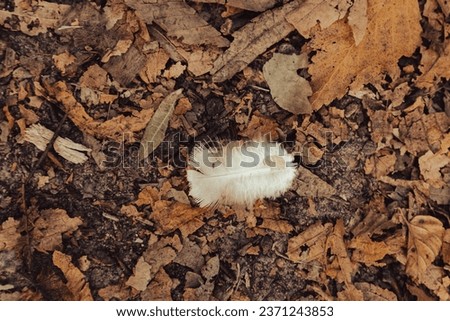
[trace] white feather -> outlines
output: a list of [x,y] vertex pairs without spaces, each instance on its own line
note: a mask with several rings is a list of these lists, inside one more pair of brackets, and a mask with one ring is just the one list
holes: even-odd
[[245,142],[239,141],[233,141],[224,146],[210,147],[200,144],[194,147],[189,164],[193,169],[187,170],[187,176],[190,186],[190,195],[203,207],[214,206],[218,204],[226,204],[230,205],[237,204],[251,206],[257,199],[278,197],[290,188],[296,175],[296,167],[293,162],[293,156],[287,153],[280,143],[273,143],[249,141]]

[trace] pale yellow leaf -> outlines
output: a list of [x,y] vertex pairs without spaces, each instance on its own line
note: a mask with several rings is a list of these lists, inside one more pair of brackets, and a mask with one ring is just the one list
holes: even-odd
[[177,100],[179,99],[183,89],[178,89],[170,94],[163,100],[155,113],[149,123],[148,123],[143,136],[140,143],[139,156],[139,160],[145,159],[155,149],[160,145],[164,138],[168,125],[171,116],[172,116]]
[[297,70],[308,66],[308,57],[306,54],[296,55],[287,55],[275,53],[271,59],[264,65],[263,70],[264,76],[269,86],[272,96],[277,104],[282,108],[294,114],[310,114],[312,110],[308,97],[311,96],[312,92],[311,87],[308,81],[298,75]]

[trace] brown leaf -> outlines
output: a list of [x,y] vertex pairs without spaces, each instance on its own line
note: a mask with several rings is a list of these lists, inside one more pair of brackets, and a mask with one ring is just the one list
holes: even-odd
[[147,125],[144,133],[140,143],[139,156],[139,161],[144,159],[159,146],[164,139],[165,135],[168,125],[170,119],[173,113],[177,100],[179,99],[183,89],[178,89],[167,96],[160,104],[157,110]]
[[53,258],[53,264],[59,268],[63,272],[64,276],[67,281],[66,285],[69,290],[74,296],[74,300],[83,301],[89,300],[89,301],[93,300],[89,286],[89,284],[84,276],[78,268],[71,263],[71,257],[62,253],[58,251],[54,251],[52,258]]
[[224,4],[232,7],[250,11],[262,12],[268,9],[273,7],[277,2],[276,0],[193,0],[196,2],[205,3],[209,3]]
[[182,0],[171,0],[173,1],[158,0],[147,3],[141,0],[126,0],[125,3],[136,10],[136,14],[147,24],[156,23],[167,32],[167,36],[177,39],[187,45],[211,45],[219,47],[224,47],[228,46],[229,42],[226,38],[222,37],[220,33],[206,22],[196,11]]
[[[295,262],[309,262],[315,260],[325,263],[326,247],[325,247],[327,238],[332,229],[332,225],[330,222],[323,225],[319,222],[309,227],[302,233],[289,239],[288,244],[287,255],[289,259]],[[301,248],[305,246],[309,247],[304,252]]]
[[148,301],[172,301],[171,292],[174,282],[164,270],[165,269],[160,269],[158,273],[156,274],[154,278],[147,287],[141,294],[141,300]]
[[444,53],[441,55],[434,54],[432,59],[426,65],[421,68],[422,74],[417,78],[416,82],[416,86],[420,88],[424,88],[430,91],[436,84],[440,82],[442,78],[450,79],[450,68],[447,67],[450,65],[450,45],[447,44]]
[[133,270],[133,275],[127,280],[126,284],[139,291],[143,291],[146,289],[149,282],[154,279],[160,268],[170,263],[175,259],[177,252],[181,250],[182,246],[178,236],[162,238],[158,240],[156,236],[152,235],[149,241],[149,245],[147,249],[139,259]]
[[78,217],[70,218],[64,209],[48,209],[40,212],[39,216],[34,223],[34,228],[31,234],[32,245],[39,251],[43,252],[52,251],[62,246],[62,234],[66,233],[70,234],[77,230],[78,226],[82,224],[82,220]]
[[313,63],[308,70],[312,77],[311,84],[314,93],[310,99],[314,111],[318,110],[322,105],[329,104],[332,100],[343,97],[348,89],[355,91],[359,90],[367,83],[378,84],[387,72],[394,81],[401,75],[397,63],[399,58],[403,56],[410,56],[421,43],[420,11],[417,1],[413,0],[392,1],[386,0],[369,0],[367,11],[368,20],[367,31],[359,44],[355,44],[351,27],[343,20],[339,20],[329,27],[316,33],[311,41],[310,46],[311,50],[317,50],[317,54],[312,59]]
[[213,76],[213,82],[221,82],[231,78],[237,73],[245,68],[249,64],[259,55],[272,45],[285,37],[294,29],[292,25],[285,20],[286,14],[295,9],[298,5],[298,1],[295,0],[281,7],[267,11],[253,19],[252,21],[237,31],[233,33],[233,41],[227,51],[214,62],[214,67],[210,72]]
[[450,229],[446,229],[445,232],[443,239],[442,253],[443,259],[446,264],[450,265]]
[[308,81],[298,75],[297,70],[308,66],[308,57],[306,54],[296,55],[287,55],[276,53],[274,53],[273,57],[264,65],[263,70],[264,76],[269,86],[273,98],[280,107],[294,114],[310,114],[312,110],[308,97],[312,95],[311,87]]
[[386,264],[379,262],[387,255],[393,255],[401,252],[404,245],[404,238],[401,233],[397,233],[388,240],[379,242],[371,240],[367,234],[363,234],[356,237],[351,240],[348,245],[349,248],[353,248],[354,250],[351,257],[352,261],[364,263],[366,265],[383,266]]
[[7,23],[7,21],[13,21],[17,18],[20,31],[30,36],[35,36],[39,34],[44,33],[50,28],[56,28],[65,13],[69,11],[71,7],[70,5],[60,4],[44,1],[40,1],[38,5],[32,5],[31,2],[24,0],[16,0],[14,7],[13,5],[14,11],[0,10],[0,25],[11,28],[15,31],[14,24]]
[[144,109],[140,111],[133,112],[133,116],[128,116],[120,115],[104,122],[93,119],[85,110],[83,106],[76,100],[72,93],[68,90],[67,86],[64,82],[60,81],[54,84],[45,84],[50,95],[54,97],[57,101],[61,103],[64,111],[68,113],[69,117],[80,130],[85,133],[100,138],[109,138],[115,141],[122,141],[124,138],[131,139],[128,135],[124,135],[124,133],[132,133],[140,131],[145,128],[146,125],[153,114],[153,109]]
[[369,283],[365,282],[359,282],[355,283],[356,288],[362,291],[364,300],[367,301],[397,301],[397,297],[396,294],[386,289],[380,287],[374,284]]
[[16,220],[10,217],[2,223],[0,229],[0,251],[6,251],[13,250],[17,245],[21,237],[20,233],[18,230],[21,222]]
[[406,267],[406,273],[419,282],[423,281],[424,274],[427,269],[435,259],[441,249],[444,232],[443,224],[437,218],[427,215],[417,215],[409,222],[407,224],[409,232],[408,239],[408,247]]
[[335,188],[330,185],[317,176],[307,169],[299,165],[298,172],[297,186],[296,191],[298,195],[308,197],[328,197],[332,196],[336,194]]
[[332,234],[328,237],[326,247],[331,250],[331,252],[334,256],[334,260],[329,263],[326,270],[327,275],[337,279],[338,282],[344,282],[345,288],[342,294],[345,300],[362,300],[362,292],[356,288],[352,281],[353,276],[356,272],[356,265],[352,263],[348,255],[346,246],[344,240],[344,224],[342,219],[339,219],[336,223]]
[[191,221],[201,220],[202,216],[209,211],[204,208],[193,208],[191,205],[178,202],[173,202],[161,200],[156,202],[153,211],[151,218],[153,220],[157,223],[158,231],[159,233],[166,234],[171,232],[181,227]]
[[348,3],[344,1],[328,0],[306,0],[295,10],[291,12],[286,16],[286,20],[293,24],[299,33],[306,38],[311,38],[311,29],[318,24],[321,29],[326,29],[333,23],[339,19],[343,18],[346,14],[349,7]]
[[363,39],[366,33],[368,21],[367,14],[367,0],[358,0],[353,3],[349,10],[348,18],[348,22],[352,30],[353,36],[355,41],[355,45],[358,45]]

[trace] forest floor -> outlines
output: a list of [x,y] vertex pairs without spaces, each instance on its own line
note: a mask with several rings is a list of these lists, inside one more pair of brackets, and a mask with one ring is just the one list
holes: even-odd
[[[0,3],[0,300],[450,300],[450,2],[443,0],[372,0],[348,1],[326,0],[213,0],[173,1],[116,0],[68,1],[7,0]],[[295,158],[299,172],[291,189],[278,198],[258,200],[251,209],[223,205],[213,209],[199,207],[190,196],[186,175],[187,159],[196,142],[258,139],[262,136],[281,143]],[[143,163],[138,161],[139,143],[153,142],[153,148]],[[176,100],[164,99],[179,89]]]

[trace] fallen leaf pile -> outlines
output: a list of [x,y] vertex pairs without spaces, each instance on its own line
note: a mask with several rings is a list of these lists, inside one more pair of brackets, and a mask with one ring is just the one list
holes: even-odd
[[[0,4],[0,161],[0,300],[450,300],[450,88],[449,1],[436,0],[302,0],[191,0],[138,0],[86,1],[70,5],[67,1],[11,0]],[[282,142],[300,164],[293,188],[278,199],[257,201],[252,208],[231,207],[199,208],[190,197],[185,173],[192,147],[199,141],[210,143],[242,139],[269,139]]]

